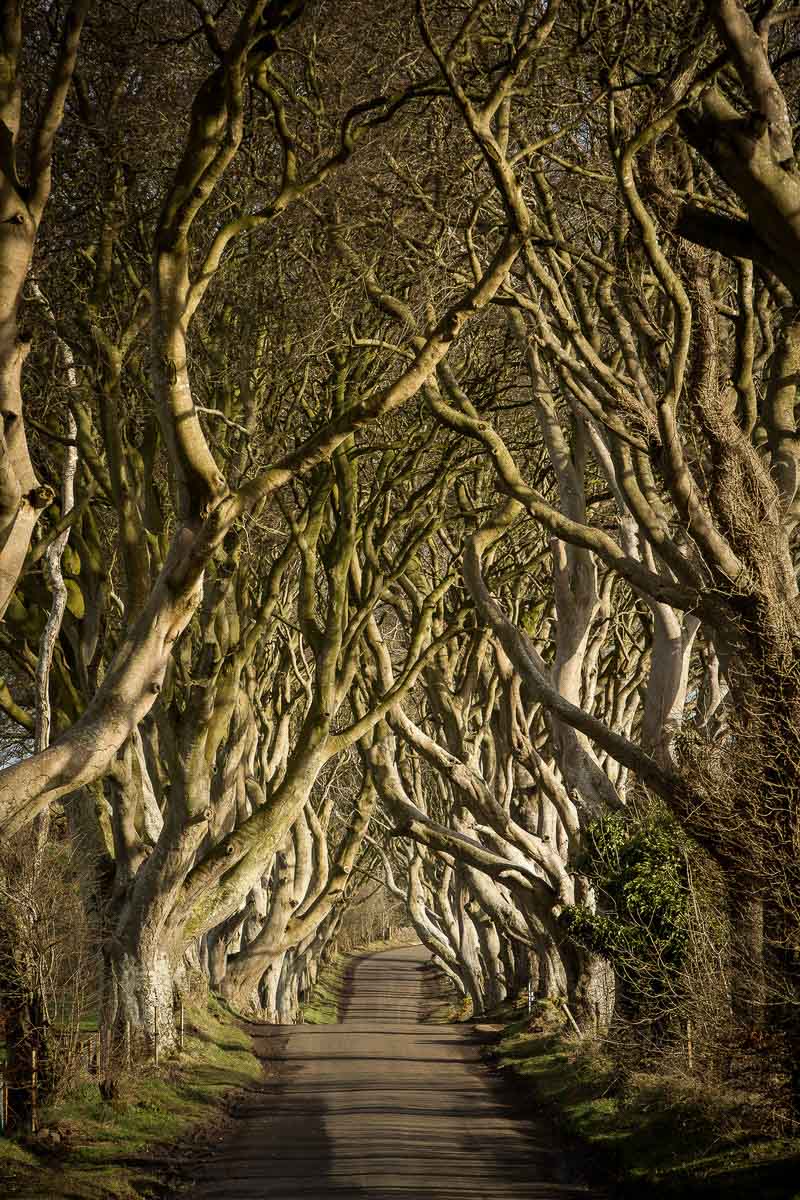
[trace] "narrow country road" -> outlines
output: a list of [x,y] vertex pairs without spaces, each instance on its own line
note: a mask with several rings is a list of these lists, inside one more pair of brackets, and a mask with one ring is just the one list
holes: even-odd
[[344,1021],[332,1026],[266,1027],[259,1049],[266,1057],[279,1060],[282,1071],[274,1086],[241,1113],[232,1137],[195,1168],[196,1181],[187,1194],[193,1200],[326,1200],[331,1197],[371,1200],[551,1200],[598,1195],[577,1180],[548,1123],[518,1119],[464,1027],[420,1024],[424,951],[417,947],[374,954],[357,965]]

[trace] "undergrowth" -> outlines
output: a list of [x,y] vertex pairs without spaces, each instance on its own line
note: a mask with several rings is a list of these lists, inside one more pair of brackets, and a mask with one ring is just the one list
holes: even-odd
[[539,1005],[532,1017],[518,1011],[488,1053],[499,1067],[511,1073],[530,1093],[535,1104],[591,1151],[599,1169],[613,1181],[613,1195],[632,1200],[646,1195],[651,1200],[800,1200],[800,1139],[761,1136],[740,1116],[746,1107],[740,1097],[696,1079],[664,1077],[642,1072],[623,1072],[595,1043],[581,1042],[564,1032],[552,1005]]

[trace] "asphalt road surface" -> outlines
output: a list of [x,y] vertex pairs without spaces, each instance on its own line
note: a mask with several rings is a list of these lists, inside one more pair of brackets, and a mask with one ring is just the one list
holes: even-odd
[[469,1027],[421,1024],[425,951],[415,947],[369,955],[357,965],[343,1022],[329,1026],[259,1027],[259,1052],[281,1064],[276,1081],[242,1110],[230,1136],[193,1169],[195,1179],[187,1194],[194,1200],[343,1200],[558,1200],[599,1195],[580,1181],[570,1158],[545,1121],[522,1118],[506,1090],[483,1063]]

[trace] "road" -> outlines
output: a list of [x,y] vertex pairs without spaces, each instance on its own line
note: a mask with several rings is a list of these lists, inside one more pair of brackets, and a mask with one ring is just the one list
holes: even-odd
[[195,1182],[186,1195],[195,1200],[393,1200],[559,1200],[599,1195],[579,1182],[549,1123],[519,1117],[503,1088],[483,1062],[469,1027],[421,1024],[424,950],[416,947],[370,955],[356,967],[344,1021],[330,1026],[259,1027],[259,1052],[281,1064],[276,1082],[241,1112],[230,1137],[194,1169]]

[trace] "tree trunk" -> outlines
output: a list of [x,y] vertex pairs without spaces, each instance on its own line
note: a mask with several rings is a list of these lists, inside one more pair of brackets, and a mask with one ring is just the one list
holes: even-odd
[[277,1024],[279,1020],[278,1011],[278,1000],[285,953],[281,952],[268,962],[262,976],[260,986],[260,996],[265,1020],[270,1023]]
[[0,979],[0,996],[2,1000],[2,1010],[6,1056],[5,1074],[8,1100],[8,1132],[23,1132],[29,1128],[31,1111],[32,1043],[30,1036],[30,1024],[27,1001],[19,995],[19,988],[14,988],[3,995],[4,989]]
[[120,1050],[130,1036],[132,1047],[143,1048],[145,1054],[153,1058],[174,1051],[177,1041],[174,1008],[176,981],[180,966],[181,948],[171,953],[158,939],[143,936],[124,943],[114,938],[105,956],[105,981],[102,1030],[111,1041],[111,1060],[108,1066],[108,1074],[113,1080]]
[[608,961],[580,947],[572,945],[562,947],[562,956],[567,972],[567,1003],[578,1026],[585,1035],[592,1037],[601,1037],[607,1033],[613,1016],[616,986],[613,969]]
[[534,956],[535,973],[532,972],[535,983],[535,993],[537,998],[545,1000],[553,999],[564,992],[567,986],[567,982],[562,959],[554,942],[549,936],[542,934]]
[[297,989],[298,985],[295,969],[295,951],[287,951],[283,956],[283,961],[278,984],[277,995],[277,1008],[278,1020],[280,1024],[293,1024],[297,1009]]
[[498,1007],[505,1000],[508,993],[507,988],[505,970],[501,955],[502,948],[500,939],[494,924],[483,915],[475,918],[473,922],[477,934],[483,966],[484,992],[484,1004],[486,1009],[491,1011]]
[[226,971],[227,945],[224,937],[215,928],[208,936],[206,940],[209,984],[212,990],[222,992]]
[[473,1006],[473,1015],[477,1016],[486,1010],[486,984],[481,964],[479,940],[472,918],[467,910],[468,894],[464,886],[457,901],[459,938],[459,958],[464,965],[465,979]]
[[731,1002],[734,1014],[747,1028],[758,1029],[763,1026],[765,1017],[766,987],[764,953],[764,905],[762,900],[743,895],[739,889],[733,887],[730,892],[729,905],[732,956],[731,969]]

